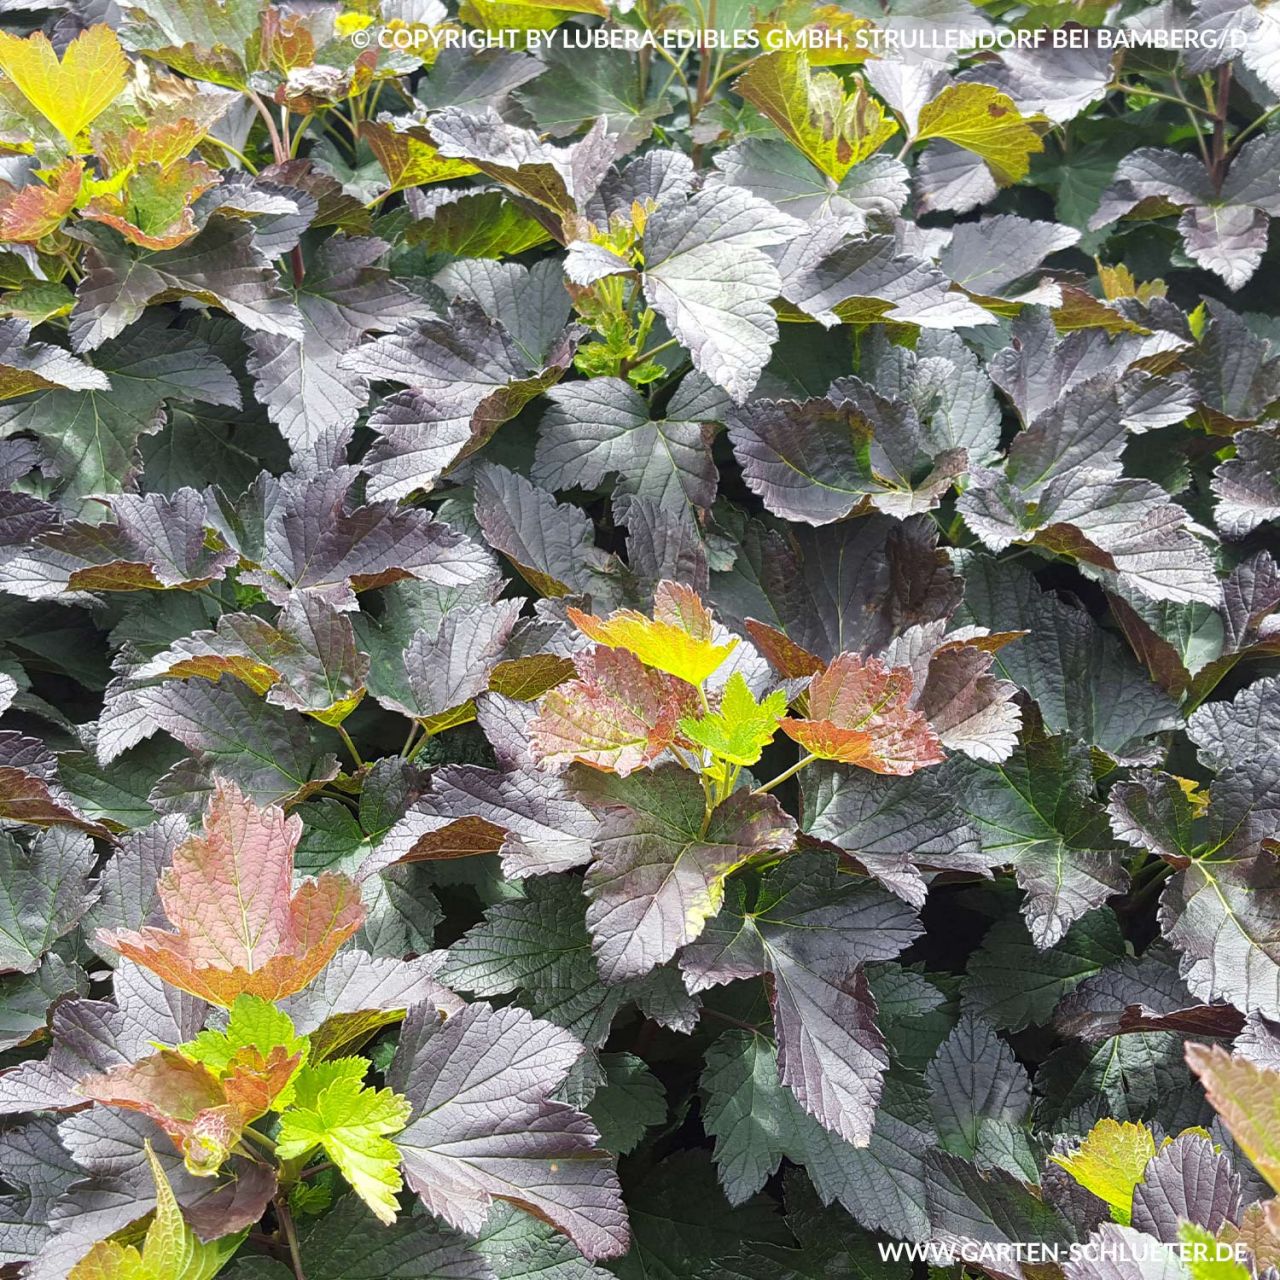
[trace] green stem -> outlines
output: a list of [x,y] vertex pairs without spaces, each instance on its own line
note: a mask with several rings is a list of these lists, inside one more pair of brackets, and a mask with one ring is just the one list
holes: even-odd
[[424,730],[423,735],[405,758],[407,763],[414,762],[431,739],[432,735]]
[[339,110],[335,108],[325,113],[325,122],[338,121],[345,127],[354,147],[359,141],[359,134],[355,124],[344,114]]
[[240,162],[244,169],[252,175],[256,175],[259,169],[239,150],[218,138],[208,134],[203,140],[217,146]]
[[813,761],[819,758],[816,754],[810,753],[801,759],[795,764],[777,776],[769,782],[753,790],[751,795],[764,795],[797,773]]
[[276,1149],[276,1144],[270,1137],[250,1127],[245,1127],[242,1131],[241,1136],[251,1139],[260,1145],[263,1149],[274,1156]]
[[1169,864],[1165,863],[1158,869],[1156,874],[1149,878],[1128,897],[1127,907],[1129,912],[1135,911],[1146,903],[1154,894],[1160,890],[1173,869]]
[[290,144],[290,153],[291,157],[296,157],[298,152],[301,140],[306,129],[309,124],[314,117],[313,114],[307,114],[301,121],[294,132]]
[[1185,108],[1188,112],[1200,114],[1209,119],[1213,119],[1213,113],[1190,102],[1184,97],[1178,96],[1142,86],[1131,85],[1118,82],[1113,82],[1107,89],[1111,91],[1117,91],[1147,97],[1166,102]]
[[345,727],[340,724],[335,727],[341,737],[357,768],[364,768],[364,763],[354,743]]
[[689,56],[689,49],[682,50],[677,60],[674,56],[659,43],[655,47],[657,51],[673,68],[673,75],[678,75],[686,100],[686,104],[691,120],[695,115],[693,92],[683,65]]
[[677,344],[677,339],[671,338],[644,352],[633,361],[634,366],[638,366],[653,358],[657,355]]
[[713,93],[723,82],[736,76],[757,61],[764,54],[757,54],[728,68],[712,80],[710,89]]
[[690,89],[681,64],[686,55],[682,53],[678,62],[670,53],[659,46],[656,46],[658,52],[670,65],[672,69],[665,82],[658,97],[663,98],[678,76],[684,89],[687,102],[691,103]]
[[406,758],[413,745],[420,728],[420,725],[416,720],[411,722],[409,730],[399,754],[402,758]]
[[1232,158],[1243,142],[1259,129],[1263,127],[1280,109],[1280,103],[1277,103],[1239,132],[1232,141],[1227,153]]
[[273,1202],[282,1233],[288,1246],[291,1264],[296,1280],[306,1280],[302,1264],[300,1248],[297,1233],[290,1210],[284,1197],[278,1195]]
[[735,763],[727,773],[723,796],[727,799],[733,792],[736,786],[741,770],[742,766]]
[[1188,119],[1192,127],[1206,170],[1212,170],[1212,160],[1198,119],[1195,113],[1199,112],[1205,115],[1211,114],[1195,106],[1183,97],[1180,82],[1175,74],[1173,78],[1174,85],[1179,95],[1174,101],[1180,102],[1185,109]]

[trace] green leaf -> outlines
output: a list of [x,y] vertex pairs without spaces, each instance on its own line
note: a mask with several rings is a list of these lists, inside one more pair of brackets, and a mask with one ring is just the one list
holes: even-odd
[[611,1280],[612,1273],[587,1261],[571,1241],[537,1218],[514,1207],[503,1204],[494,1211],[475,1240],[474,1248],[481,1254],[500,1280]]
[[1001,1168],[1018,1178],[1038,1180],[1038,1160],[1031,1143],[1030,1126],[1031,1089],[1025,1070],[989,1024],[965,1014],[926,1070],[925,1081],[930,1090],[930,1107],[942,1147],[982,1168]]
[[602,1146],[621,1155],[629,1154],[642,1140],[648,1129],[665,1121],[668,1113],[666,1092],[662,1084],[641,1059],[630,1053],[604,1053],[599,1058],[600,1077],[583,1108],[600,1132]]
[[400,1152],[387,1136],[399,1132],[408,1120],[411,1109],[410,1101],[390,1089],[375,1089],[362,1083],[370,1064],[361,1058],[342,1058],[303,1068],[296,1079],[294,1105],[282,1115],[276,1153],[284,1160],[300,1157],[320,1146],[356,1192],[382,1222],[393,1223],[399,1210],[396,1194],[403,1186],[399,1170]]
[[699,1280],[897,1280],[905,1280],[911,1273],[910,1263],[882,1259],[878,1242],[869,1232],[859,1229],[842,1209],[825,1205],[811,1183],[798,1172],[789,1171],[784,1178],[785,1221],[796,1240],[795,1246],[762,1241],[746,1242],[737,1256],[718,1263],[699,1275]]
[[1022,730],[1017,748],[1008,760],[996,765],[955,757],[946,781],[957,797],[958,808],[978,830],[984,856],[993,868],[1012,864],[1018,884],[1026,891],[1024,911],[1033,940],[1043,949],[1060,941],[1071,924],[1125,888],[1129,880],[1103,809],[1093,798],[1093,781],[1089,751],[1065,735],[1047,737],[1038,723],[1028,721]]
[[773,738],[787,706],[787,693],[782,690],[773,691],[761,701],[757,700],[741,672],[733,672],[726,684],[718,709],[696,719],[685,717],[678,722],[681,732],[692,741],[737,766],[749,766],[758,762],[764,748]]
[[[253,1049],[266,1056],[273,1048],[281,1048],[288,1057],[299,1056],[298,1070],[304,1069],[310,1049],[309,1037],[297,1035],[292,1020],[272,1003],[258,996],[241,994],[232,1002],[226,1028],[201,1030],[193,1039],[178,1046],[178,1051],[188,1058],[205,1065],[218,1074],[225,1073],[240,1050]],[[273,1110],[279,1111],[291,1104],[295,1088],[292,1082],[277,1094],[273,1102]]]
[[1183,1221],[1178,1228],[1178,1239],[1184,1245],[1192,1246],[1186,1257],[1186,1264],[1193,1280],[1249,1280],[1253,1273],[1249,1266],[1232,1256],[1217,1257],[1218,1240],[1212,1232],[1197,1224]]
[[628,1187],[628,1202],[633,1234],[632,1250],[611,1266],[619,1280],[685,1280],[699,1268],[735,1255],[745,1239],[782,1243],[788,1238],[781,1219],[773,1211],[773,1202],[762,1196],[731,1207],[717,1184],[714,1170],[706,1151],[683,1151],[648,1169]]
[[451,190],[437,201],[433,201],[424,215],[406,230],[406,241],[432,252],[459,258],[509,258],[546,242],[551,236],[541,224],[510,201],[499,191]]
[[92,842],[84,835],[67,830],[50,829],[36,836],[25,850],[7,833],[0,833],[0,965],[0,970],[33,974],[40,965],[42,955],[84,915],[95,898],[87,884],[95,863]]
[[388,1226],[374,1220],[363,1203],[356,1196],[345,1196],[301,1232],[302,1269],[308,1280],[479,1280],[487,1274],[475,1246],[419,1208]]
[[779,1080],[778,1052],[767,1037],[729,1030],[709,1048],[700,1084],[706,1129],[715,1141],[714,1157],[730,1203],[742,1204],[765,1184],[785,1158],[804,1166],[824,1202],[838,1201],[864,1225],[899,1236],[915,1237],[928,1231],[923,1209],[923,1157],[935,1140],[929,1123],[907,1092],[894,1088],[877,1114],[875,1130],[866,1146],[854,1146],[829,1131],[808,1114]]
[[449,959],[440,972],[441,979],[457,989],[488,999],[515,993],[519,1003],[535,1015],[562,1025],[590,1047],[604,1044],[614,1019],[628,1001],[642,997],[652,979],[606,985],[600,979],[585,920],[585,902],[579,877],[570,875],[540,875],[523,881],[524,896],[488,907],[484,919],[449,947]]
[[1125,944],[1114,912],[1100,908],[1074,923],[1056,945],[1041,950],[1032,941],[1024,921],[1015,912],[994,924],[970,959],[964,987],[964,1007],[991,1021],[998,1028],[1012,1031],[1047,1022],[1060,1000],[1082,981],[1126,956]]

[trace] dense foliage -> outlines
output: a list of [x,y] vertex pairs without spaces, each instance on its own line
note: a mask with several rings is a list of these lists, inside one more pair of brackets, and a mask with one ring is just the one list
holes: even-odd
[[[1280,206],[1280,20],[1246,0],[1166,0],[1153,8],[896,0],[835,6],[582,0],[355,1],[63,0],[53,13],[0,8],[0,802],[0,1267],[33,1280],[451,1280],[902,1279],[925,1266],[880,1244],[967,1244],[966,1265],[1002,1280],[1247,1280],[1280,1260],[1280,570],[1269,549],[1280,512],[1280,321],[1268,224]],[[991,33],[1041,33],[1000,50],[898,51],[920,32]],[[1229,1258],[1151,1253],[1142,1244],[1232,1245]],[[1031,1242],[1089,1248],[1030,1261],[996,1247]]]

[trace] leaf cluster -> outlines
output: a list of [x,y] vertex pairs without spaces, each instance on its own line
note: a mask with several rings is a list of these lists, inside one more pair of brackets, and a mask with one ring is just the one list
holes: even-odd
[[[1056,7],[991,0],[859,5],[497,0],[269,3],[264,0],[64,0],[53,13],[8,7],[0,44],[0,1248],[0,1269],[33,1280],[781,1280],[981,1272],[994,1280],[1252,1280],[1280,1269],[1280,441],[1280,332],[1270,220],[1280,216],[1280,24],[1254,0]],[[915,59],[891,51],[924,17],[969,33],[1057,36]],[[1170,27],[1239,38],[1138,53],[1101,36]]]

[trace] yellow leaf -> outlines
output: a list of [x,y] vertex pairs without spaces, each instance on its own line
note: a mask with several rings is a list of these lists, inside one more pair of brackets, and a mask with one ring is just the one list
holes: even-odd
[[[1054,324],[1060,334],[1082,329],[1099,328],[1113,334],[1122,332],[1146,334],[1151,332],[1115,310],[1105,302],[1077,285],[1062,284],[1062,304],[1050,310]],[[1020,304],[984,300],[983,305],[998,315],[1007,310],[1013,315],[1022,309]]]
[[469,25],[488,31],[509,30],[525,31],[553,29],[576,14],[587,14],[603,18],[609,15],[608,7],[600,0],[489,0],[464,0],[459,10],[459,17]]
[[1124,1225],[1130,1224],[1134,1188],[1142,1179],[1148,1162],[1155,1154],[1155,1143],[1151,1131],[1141,1124],[1104,1119],[1099,1121],[1073,1152],[1065,1155],[1050,1155],[1050,1159],[1068,1172],[1077,1183],[1109,1205],[1114,1220]]
[[722,644],[712,640],[711,616],[692,589],[665,580],[656,589],[653,619],[630,609],[616,611],[606,620],[570,608],[567,613],[579,630],[601,645],[628,650],[645,665],[677,677],[693,685],[698,685],[720,666],[738,643],[735,637]]
[[1193,816],[1198,818],[1204,816],[1207,810],[1210,799],[1208,792],[1202,788],[1196,781],[1179,776],[1173,774],[1173,779],[1193,808]]
[[1110,301],[1125,298],[1135,298],[1145,303],[1156,297],[1166,297],[1167,287],[1164,281],[1159,279],[1145,283],[1139,283],[1127,266],[1122,263],[1113,266],[1097,262],[1098,277],[1105,297]]
[[[839,4],[816,5],[800,4],[793,11],[786,6],[773,12],[769,19],[755,24],[755,29],[760,37],[760,45],[767,53],[792,47],[805,49],[811,66],[829,66],[864,62],[873,56],[875,25],[868,19],[856,16]],[[787,39],[801,33],[808,37],[808,43],[799,41],[788,46]],[[858,32],[868,32],[859,42]]]
[[1002,186],[1024,178],[1029,170],[1030,155],[1044,150],[1039,128],[1049,123],[1042,115],[1022,116],[1011,98],[990,86],[974,83],[950,85],[921,111],[916,141],[938,138],[947,140],[981,157]]
[[422,129],[413,128],[401,133],[387,126],[366,120],[360,127],[360,138],[367,142],[391,183],[391,191],[469,176],[477,172],[475,166],[466,161],[441,156]]
[[736,92],[766,115],[819,170],[838,183],[852,167],[876,151],[899,128],[895,122],[886,118],[882,105],[868,93],[859,80],[849,92],[840,77],[832,72],[811,73],[808,56],[802,50],[770,52],[757,58],[733,86]]
[[39,31],[24,39],[0,32],[0,68],[39,112],[71,143],[124,91],[130,65],[113,31],[102,23],[88,29],[69,44],[60,64],[51,42]]

